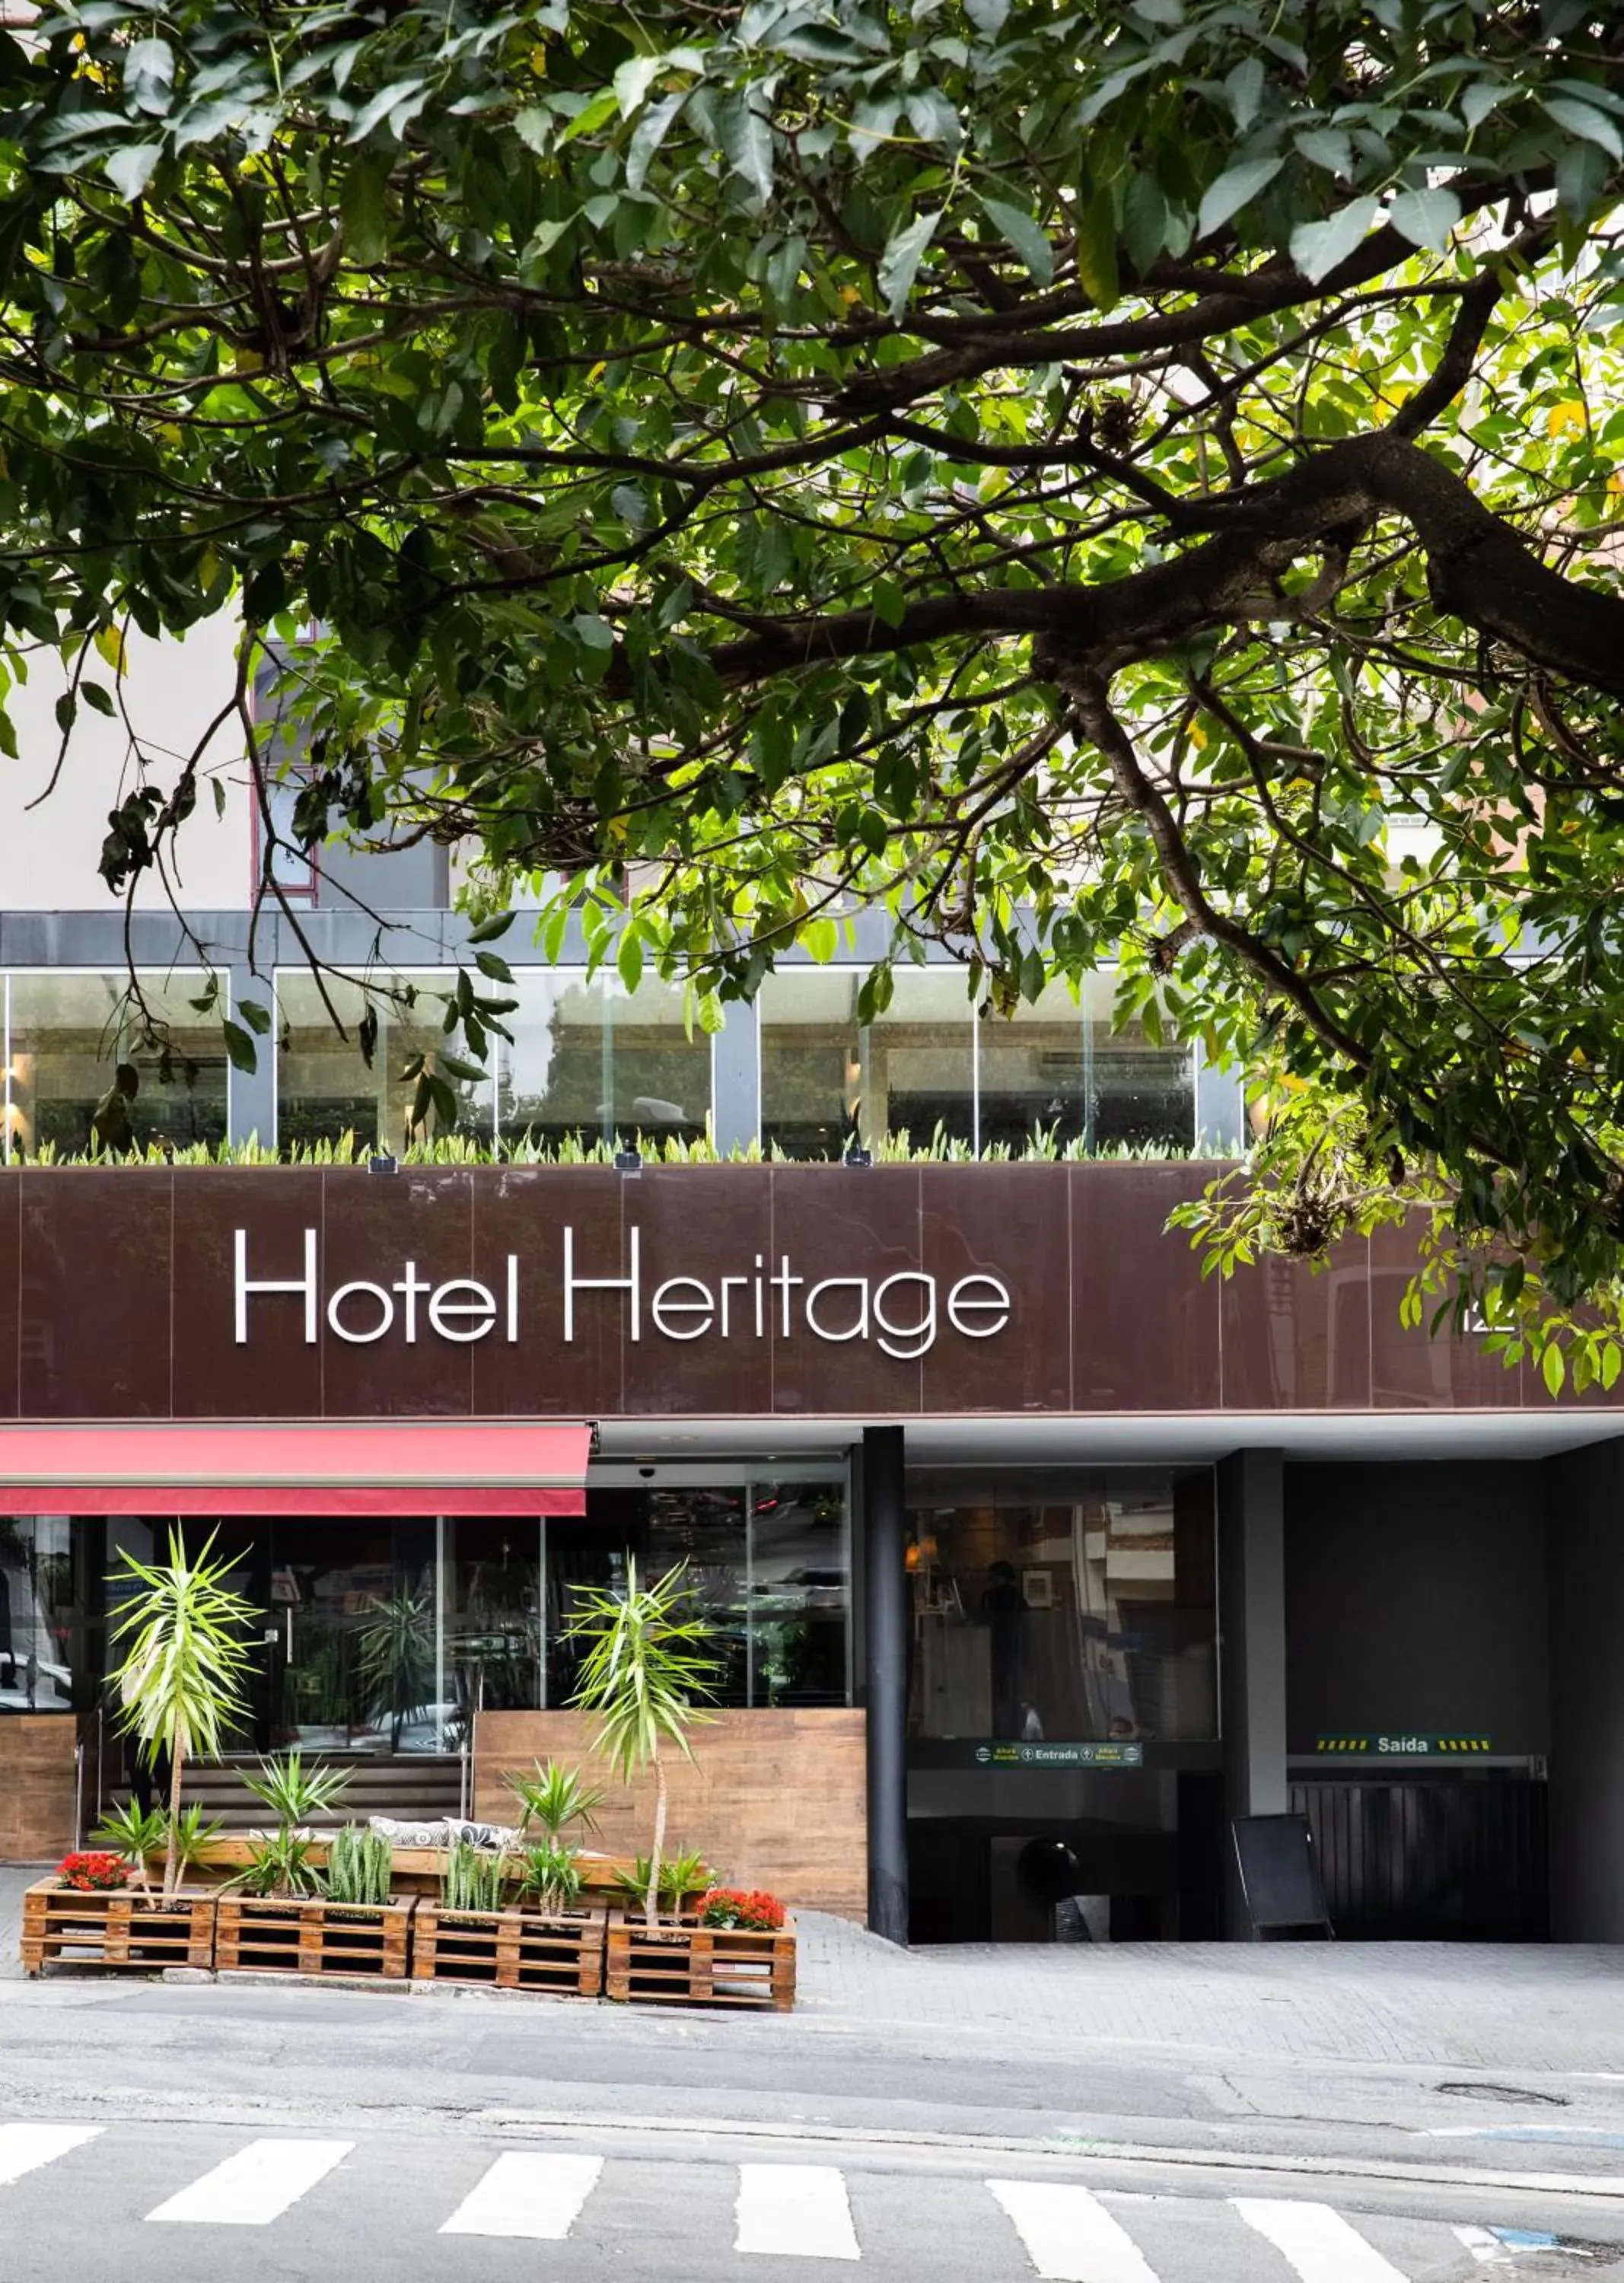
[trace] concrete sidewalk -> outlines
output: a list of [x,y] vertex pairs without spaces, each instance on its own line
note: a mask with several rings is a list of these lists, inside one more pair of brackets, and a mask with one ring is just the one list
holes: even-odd
[[[1070,2041],[1241,2061],[1295,2061],[1547,2072],[1624,2072],[1624,1948],[1425,1944],[1160,1944],[935,1947],[904,1952],[838,1919],[801,1913],[799,2022],[894,2028],[923,2042],[940,2043],[941,2032],[1010,2049],[1028,2042]],[[0,1868],[0,1981],[18,1982],[20,1894],[39,1871]]]

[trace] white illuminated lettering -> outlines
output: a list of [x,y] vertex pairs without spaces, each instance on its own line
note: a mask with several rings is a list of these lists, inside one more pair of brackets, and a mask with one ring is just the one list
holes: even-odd
[[[1006,1329],[1012,1304],[1009,1290],[998,1278],[984,1274],[972,1274],[960,1279],[949,1290],[947,1303],[949,1321],[962,1336],[979,1339],[992,1336]],[[975,1297],[972,1288],[986,1288],[988,1297]],[[965,1319],[990,1315],[995,1321],[980,1322]]]
[[804,1277],[791,1274],[788,1256],[781,1256],[781,1270],[767,1280],[772,1288],[782,1292],[782,1336],[790,1337],[792,1329],[790,1313],[792,1288],[804,1284]]
[[[884,1280],[873,1294],[873,1318],[881,1336],[878,1344],[883,1351],[902,1360],[914,1360],[926,1352],[934,1343],[937,1327],[935,1277],[918,1272],[898,1272]],[[896,1287],[913,1285],[919,1288],[918,1321],[909,1327],[892,1322],[886,1311],[886,1296]],[[916,1344],[906,1347],[892,1344],[895,1342],[911,1342]]]
[[[363,1281],[354,1281],[342,1285],[331,1296],[326,1308],[327,1322],[335,1335],[348,1344],[365,1344],[382,1338],[391,1329],[394,1319],[394,1305],[391,1292],[381,1285]],[[341,1321],[340,1312],[352,1295],[365,1295],[378,1302],[379,1312],[379,1321],[370,1329],[350,1329]]]
[[[721,1300],[721,1334],[723,1338],[730,1336],[729,1292],[731,1288],[746,1289],[751,1280],[744,1275],[723,1276],[720,1281]],[[757,1302],[759,1317],[760,1296],[758,1288]],[[756,1336],[760,1336],[761,1329],[758,1321]]]
[[506,1258],[506,1283],[507,1313],[506,1337],[510,1344],[517,1342],[519,1336],[519,1266],[518,1256],[510,1253]]
[[636,1224],[629,1231],[629,1274],[616,1278],[584,1278],[574,1275],[573,1226],[566,1224],[563,1232],[564,1273],[564,1338],[566,1344],[574,1339],[574,1296],[576,1291],[597,1290],[624,1291],[630,1294],[630,1339],[635,1342],[640,1340],[640,1235]]
[[[657,1329],[668,1338],[688,1341],[700,1336],[710,1329],[716,1306],[709,1288],[699,1279],[681,1275],[666,1281],[658,1287],[651,1300],[651,1315]],[[667,1313],[681,1316],[692,1314],[700,1318],[699,1321],[684,1328],[666,1321]],[[683,1290],[699,1295],[698,1298],[685,1299],[667,1297]]]
[[[496,1314],[496,1301],[488,1287],[473,1280],[450,1280],[433,1290],[428,1304],[429,1321],[435,1332],[448,1340],[466,1343],[480,1339],[489,1331]],[[459,1294],[472,1296],[464,1299],[452,1297]]]
[[415,1261],[408,1260],[402,1278],[394,1282],[391,1290],[404,1296],[403,1317],[405,1339],[408,1344],[415,1344],[417,1336],[417,1299],[432,1290],[430,1281],[418,1278]]
[[317,1340],[317,1314],[316,1230],[308,1227],[304,1232],[305,1274],[301,1280],[249,1280],[246,1274],[246,1231],[239,1227],[234,1233],[235,1268],[235,1343],[241,1345],[247,1343],[247,1298],[254,1294],[300,1293],[304,1297],[305,1343],[313,1345]]
[[[843,1342],[860,1336],[866,1339],[869,1335],[869,1286],[866,1277],[845,1277],[824,1280],[808,1292],[805,1305],[805,1314],[808,1329],[819,1338],[831,1342]],[[830,1329],[819,1321],[816,1311],[820,1294],[844,1291],[854,1291],[858,1295],[856,1313],[854,1321],[847,1329]]]

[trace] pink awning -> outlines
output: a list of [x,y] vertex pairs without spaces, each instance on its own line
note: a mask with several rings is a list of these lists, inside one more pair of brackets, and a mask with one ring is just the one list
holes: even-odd
[[285,1515],[582,1515],[591,1430],[584,1423],[448,1420],[366,1422],[164,1422],[0,1425],[0,1514]]

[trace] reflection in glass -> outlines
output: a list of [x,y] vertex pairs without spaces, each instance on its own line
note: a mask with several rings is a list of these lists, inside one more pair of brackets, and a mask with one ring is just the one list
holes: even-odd
[[65,1516],[0,1517],[0,1711],[58,1712],[72,1710],[84,1612],[74,1566],[70,1520]]
[[690,1036],[682,986],[645,979],[632,993],[613,975],[521,970],[511,994],[519,1000],[519,1011],[504,1018],[513,1043],[499,1045],[497,1130],[503,1142],[556,1144],[569,1136],[600,1139],[677,1136],[691,1142],[703,1136],[711,1108],[711,1043],[697,1025]]
[[843,1483],[838,1481],[757,1483],[752,1484],[750,1641],[752,1664],[750,1701],[756,1705],[839,1705],[848,1698],[847,1653],[850,1589]]
[[[399,989],[420,994],[409,1005],[374,997],[379,1032],[370,1067],[356,1041],[368,998],[359,984],[326,978],[324,986],[347,1035],[340,1035],[313,975],[285,971],[278,974],[277,1134],[281,1149],[337,1142],[349,1133],[362,1149],[399,1150],[411,1137],[409,1121],[418,1083],[402,1073],[413,1056],[448,1050],[466,1061],[459,1033],[445,1033],[443,995],[456,982],[449,973],[418,972],[393,978]],[[491,1084],[449,1079],[459,1104],[455,1130],[488,1139],[491,1128]],[[432,1132],[446,1131],[431,1117]]]
[[921,1477],[910,1484],[910,1581],[915,1617],[909,1731],[917,1736],[991,1738],[1011,1741],[1129,1740],[1205,1741],[1215,1736],[1215,1579],[1211,1470],[1123,1469],[1103,1473],[1011,1476],[980,1484]]
[[1187,1048],[1154,1045],[1137,1020],[1117,1031],[1112,1028],[1113,976],[1089,976],[1080,1000],[1065,982],[1056,982],[1007,1017],[985,1011],[977,1025],[980,1146],[1020,1151],[1038,1133],[1050,1134],[1058,1147],[1079,1143],[1086,1151],[1147,1144],[1189,1150],[1194,1144],[1194,1069]]
[[936,1134],[974,1146],[973,1018],[962,970],[904,970],[895,973],[891,1004],[871,1027],[858,1027],[855,1009],[863,976],[857,970],[792,968],[768,978],[761,993],[761,1136],[778,1156],[802,1160],[837,1157],[855,1137],[872,1149],[888,1137],[907,1136],[916,1147],[926,1147]]
[[458,1739],[479,1711],[537,1709],[543,1703],[541,1662],[541,1523],[536,1519],[451,1517],[444,1524],[447,1657],[450,1671]]
[[65,1154],[82,1153],[100,1145],[121,1152],[165,1142],[180,1147],[223,1142],[228,1131],[228,1064],[217,1011],[200,1016],[188,1002],[207,992],[207,976],[142,976],[148,1016],[132,1004],[126,975],[59,971],[12,974],[7,984],[5,1157],[35,1157],[46,1144]]
[[874,1147],[886,1136],[906,1135],[916,1149],[928,1146],[936,1135],[972,1147],[975,1141],[974,1019],[963,969],[904,970],[896,973],[891,1003],[866,1033],[863,1115],[866,1137]]

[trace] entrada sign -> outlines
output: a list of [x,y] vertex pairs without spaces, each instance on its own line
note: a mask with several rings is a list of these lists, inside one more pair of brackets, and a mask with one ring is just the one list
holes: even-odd
[[[944,1289],[933,1274],[903,1269],[877,1280],[865,1275],[837,1275],[815,1281],[793,1271],[787,1252],[773,1266],[760,1252],[733,1274],[672,1276],[650,1288],[643,1274],[639,1228],[627,1232],[627,1272],[618,1276],[587,1276],[577,1271],[574,1228],[565,1224],[559,1300],[561,1340],[572,1344],[586,1309],[619,1302],[630,1341],[641,1341],[645,1325],[669,1340],[791,1338],[802,1332],[824,1342],[871,1341],[889,1357],[912,1361],[930,1352],[944,1325],[969,1340],[993,1337],[1008,1328],[1012,1296],[999,1277],[983,1273],[966,1274]],[[250,1308],[278,1297],[301,1300],[305,1344],[316,1344],[324,1323],[336,1338],[351,1344],[371,1344],[400,1328],[405,1344],[415,1344],[423,1330],[451,1343],[469,1344],[494,1336],[507,1344],[520,1339],[521,1298],[519,1256],[506,1254],[498,1286],[460,1276],[435,1283],[410,1259],[389,1282],[353,1279],[322,1295],[316,1231],[312,1226],[303,1231],[303,1274],[288,1279],[249,1276],[247,1230],[235,1230],[234,1337],[238,1346],[249,1344]]]

